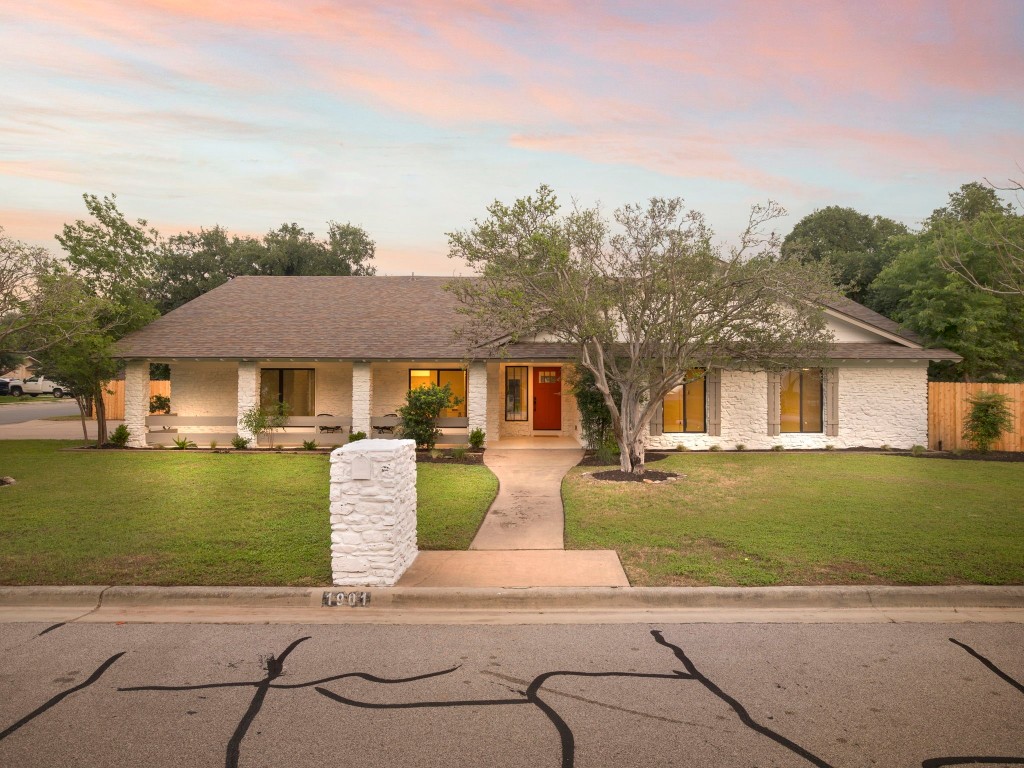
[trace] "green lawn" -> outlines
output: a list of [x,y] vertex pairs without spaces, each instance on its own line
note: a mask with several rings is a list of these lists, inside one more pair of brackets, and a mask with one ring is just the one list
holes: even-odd
[[[7,404],[32,403],[49,402],[60,402],[59,400],[49,395],[38,395],[35,397],[28,395],[23,395],[19,397],[8,395],[0,395],[0,405]],[[68,402],[74,402],[72,399]]]
[[595,468],[575,468],[563,483],[568,549],[617,549],[632,585],[643,585],[954,584],[1024,584],[1024,464],[923,459],[892,455],[837,453],[679,453],[647,466],[687,475],[671,484],[603,483],[583,474]]
[[[281,454],[218,454],[184,451],[61,451],[77,443],[54,441],[0,441],[0,474],[13,476],[18,484],[0,488],[0,584],[307,585],[330,584],[329,547],[328,456]],[[418,470],[420,549],[467,547],[497,490],[497,479],[483,466],[420,464]]]

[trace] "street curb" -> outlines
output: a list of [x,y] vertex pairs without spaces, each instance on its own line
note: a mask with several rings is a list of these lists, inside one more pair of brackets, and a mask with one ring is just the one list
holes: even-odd
[[478,588],[270,587],[33,586],[25,587],[0,587],[0,607],[57,606],[85,608],[201,607],[315,608],[324,605],[324,593],[331,592],[335,604],[340,593],[367,593],[369,607],[397,610],[493,610],[524,611],[640,609],[644,610],[711,609],[718,608],[741,609],[1024,608],[1024,586],[951,586],[898,587],[876,586],[772,587],[737,588],[711,587]]

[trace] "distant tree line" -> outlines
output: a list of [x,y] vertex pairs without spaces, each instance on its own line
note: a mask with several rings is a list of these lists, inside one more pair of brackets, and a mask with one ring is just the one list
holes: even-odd
[[[818,210],[801,220],[784,240],[782,252],[786,257],[831,263],[843,293],[918,333],[928,344],[945,347],[963,356],[962,363],[933,363],[929,372],[932,380],[999,381],[1024,381],[1024,255],[1024,217],[1010,204],[1002,201],[994,186],[972,181],[951,194],[946,205],[935,210],[916,232],[884,216],[869,216],[850,208],[831,206]],[[1021,191],[1020,183],[1013,182],[1005,189]]]
[[86,193],[83,197],[89,217],[64,226],[56,238],[64,253],[59,257],[6,236],[0,228],[0,362],[13,365],[30,353],[38,362],[38,371],[71,387],[80,406],[84,434],[86,418],[96,407],[99,445],[108,441],[102,397],[104,385],[118,374],[118,362],[112,355],[116,340],[236,276],[247,275],[373,275],[374,242],[361,227],[329,221],[326,239],[289,222],[261,237],[233,236],[220,226],[163,237],[144,220],[129,221],[118,208],[115,195],[101,198]]

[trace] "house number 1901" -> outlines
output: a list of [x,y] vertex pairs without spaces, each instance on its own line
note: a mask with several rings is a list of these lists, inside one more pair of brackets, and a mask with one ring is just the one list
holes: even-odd
[[324,591],[322,599],[322,607],[339,607],[343,606],[350,607],[369,606],[371,597],[369,592],[364,591],[356,592],[338,592]]

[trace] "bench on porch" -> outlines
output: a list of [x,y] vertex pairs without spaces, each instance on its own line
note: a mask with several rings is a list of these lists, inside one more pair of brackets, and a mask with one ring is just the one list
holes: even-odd
[[[148,445],[172,445],[175,439],[186,437],[201,445],[213,441],[227,446],[237,434],[237,418],[233,416],[197,416],[151,415],[146,418]],[[339,442],[347,442],[352,420],[350,416],[335,416],[328,414],[320,414],[316,416],[291,416],[284,427],[275,431],[273,438],[274,445],[300,444],[306,441],[317,441],[325,435],[337,434]],[[260,445],[270,445],[270,435],[261,435],[258,441]],[[211,431],[217,427],[230,427],[230,431]],[[188,428],[200,427],[205,431],[197,432]]]

